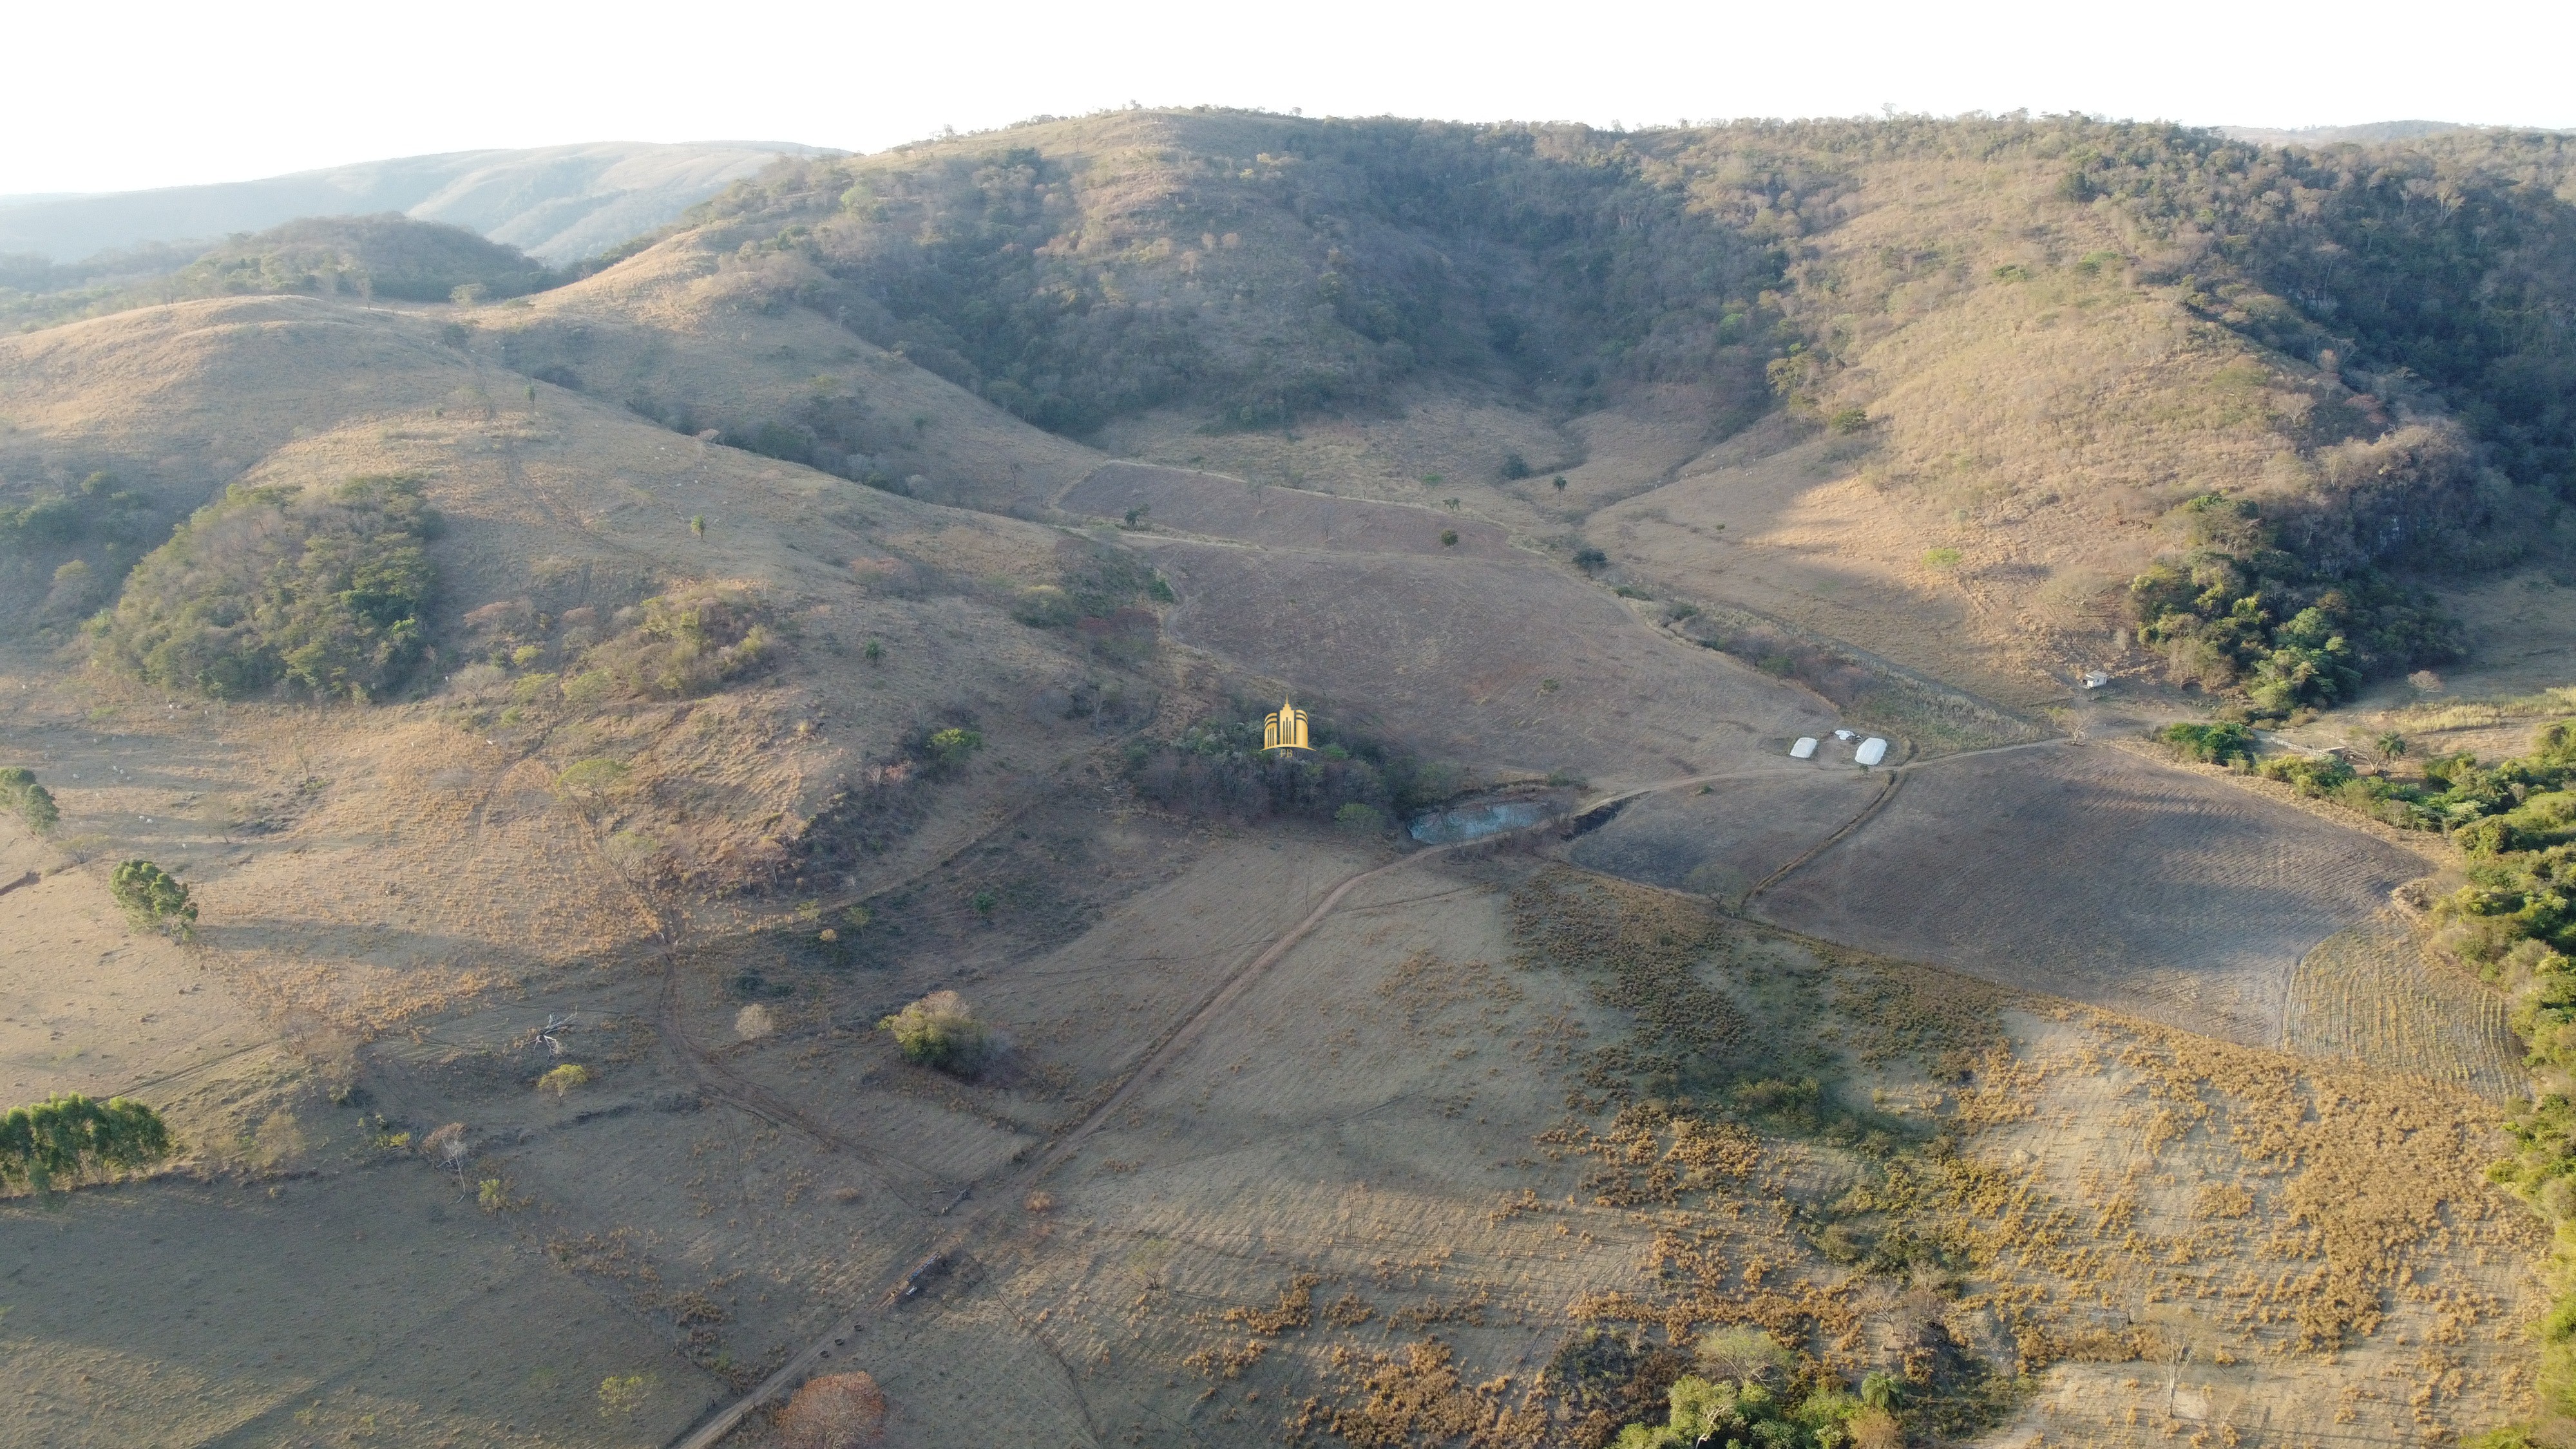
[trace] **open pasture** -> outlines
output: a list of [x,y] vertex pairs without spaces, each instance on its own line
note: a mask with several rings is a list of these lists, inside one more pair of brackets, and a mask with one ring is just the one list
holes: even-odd
[[1530,772],[1573,771],[1600,785],[1632,784],[1730,768],[1784,749],[1795,735],[1824,733],[1835,721],[1821,700],[1712,652],[1692,648],[1644,627],[1620,603],[1550,568],[1498,559],[1436,559],[1394,555],[1349,557],[1168,542],[1153,553],[1183,597],[1171,625],[1174,635],[1345,709],[1354,721],[1395,734],[1433,757]]
[[1821,843],[1859,814],[1885,788],[1885,779],[1844,765],[1788,768],[1715,784],[1708,793],[1662,792],[1632,801],[1607,824],[1581,837],[1570,850],[1571,859],[1587,868],[1660,887],[1737,902],[1772,873]]
[[[1756,1324],[1846,1372],[1921,1360],[1960,1442],[2047,1443],[2428,1443],[2517,1411],[2526,1398],[2532,1229],[2478,1173],[2489,1147],[2472,1097],[2130,1023],[1936,970],[1809,949],[1667,893],[1510,860],[1407,868],[1367,884],[1037,1186],[1045,1195],[995,1205],[973,1247],[916,1300],[871,1314],[850,1353],[895,1402],[890,1444],[942,1446],[963,1414],[1000,1410],[1049,1443],[1443,1444],[1472,1413],[1494,1447],[1599,1443],[1636,1409],[1610,1404],[1595,1419],[1534,1397],[1542,1369],[1587,1329],[1685,1344],[1710,1325]],[[1721,1082],[1812,1060],[1835,1068],[1829,1105],[1881,1134],[1874,1149],[1829,1123],[1730,1111]],[[1660,1002],[1674,991],[1718,994],[1761,1020],[1734,1034],[1684,1031]],[[1626,1070],[1697,1042],[1720,1053],[1683,1066],[1704,1084],[1679,1099],[1641,1096]],[[2372,1163],[2400,1165],[2404,1192],[2371,1186]],[[1921,1155],[1910,1146],[1938,1127],[1954,1149]],[[1931,1242],[1948,1268],[1903,1262]],[[741,1442],[780,1443],[756,1423]]]
[[1756,913],[1794,929],[1907,959],[1936,962],[1995,981],[2108,1006],[2253,1046],[2280,1041],[2293,969],[2316,943],[2382,909],[2393,886],[2426,873],[2419,858],[2370,837],[2230,787],[2096,746],[2050,745],[1957,758],[1912,768],[1870,821],[1757,899]]
[[344,1140],[316,1150],[330,1169],[281,1183],[164,1181],[86,1193],[49,1211],[22,1198],[0,1205],[0,1264],[8,1312],[0,1327],[0,1440],[23,1449],[180,1449],[184,1446],[361,1444],[644,1449],[665,1443],[724,1390],[720,1380],[696,1368],[610,1298],[560,1273],[513,1219],[489,1218],[454,1178]]
[[1219,474],[1128,462],[1110,462],[1094,470],[1057,500],[1067,512],[1123,518],[1133,509],[1140,525],[1268,545],[1356,553],[1403,553],[1491,558],[1509,556],[1508,534],[1498,524],[1435,509],[1344,498],[1296,489],[1263,485]]

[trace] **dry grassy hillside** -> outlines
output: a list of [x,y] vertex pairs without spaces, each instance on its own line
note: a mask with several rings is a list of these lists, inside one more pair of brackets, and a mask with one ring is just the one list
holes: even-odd
[[[1208,111],[1119,113],[909,147],[875,157],[789,162],[709,203],[697,220],[772,272],[768,305],[818,309],[1040,425],[1155,461],[1382,497],[1456,498],[1528,538],[1602,547],[1643,586],[1748,609],[2027,705],[2094,663],[2156,671],[2176,639],[2138,640],[2124,586],[2154,559],[2219,549],[2268,601],[2264,636],[2328,593],[2367,673],[2439,661],[2444,627],[2381,577],[2383,568],[2490,566],[2533,549],[2557,508],[2559,415],[2503,423],[2500,398],[2562,364],[2537,313],[2465,294],[2461,337],[2414,326],[2378,301],[2394,286],[2445,292],[2478,270],[2535,298],[2568,288],[2563,203],[2516,180],[2537,161],[2500,139],[2474,157],[2393,152],[2376,176],[2172,129],[2029,121],[1745,126],[1643,133],[1288,119]],[[2444,175],[2518,240],[2503,251],[2403,209],[2418,176]],[[2178,507],[2209,494],[2260,512],[2262,537],[2220,537]],[[2175,678],[2216,687],[2256,673],[2256,658],[2187,650]],[[2364,267],[2319,273],[2301,248],[2363,247],[2366,234],[2400,238]]]
[[[2438,835],[2356,824],[2292,788],[2114,748],[2208,695],[2302,722],[2441,640],[2406,574],[2508,559],[2496,521],[2541,518],[2554,432],[2500,433],[2465,377],[2543,364],[2493,338],[2408,382],[2402,328],[2354,307],[2352,349],[2270,252],[2195,228],[2279,184],[2334,218],[2372,194],[2191,132],[2016,120],[1641,132],[1134,111],[774,168],[573,284],[493,304],[253,295],[144,307],[0,340],[0,766],[27,768],[0,793],[0,1081],[147,1100],[178,1135],[166,1165],[45,1200],[0,1181],[0,1224],[33,1253],[0,1320],[0,1438],[67,1443],[944,1444],[1341,1444],[1356,1449],[1630,1444],[1696,1393],[1769,1445],[2444,1442],[2553,1413],[2530,1328],[2547,1310],[2544,1233],[2484,1175],[2518,1059],[2496,998],[2406,912],[2457,859]],[[167,866],[198,912],[152,924],[111,897],[121,859]],[[2485,749],[2503,714],[2351,720]],[[1310,756],[1259,748],[1278,690],[1314,711]],[[114,1293],[78,1293],[67,1264],[114,1261]],[[2051,712],[2094,663],[2123,685]],[[2479,618],[2549,611],[2489,588]],[[2554,286],[2546,235],[2511,264]]]
[[[317,300],[262,299],[153,308],[12,341],[6,363],[14,465],[72,456],[166,479],[165,490],[227,484],[313,493],[361,475],[413,475],[440,520],[432,656],[399,702],[366,709],[191,701],[183,715],[105,675],[23,703],[36,720],[124,720],[153,738],[211,730],[189,792],[210,829],[340,828],[341,793],[362,780],[373,798],[347,805],[385,832],[357,880],[344,862],[280,855],[230,889],[297,903],[289,915],[354,930],[393,880],[445,923],[395,964],[456,954],[451,938],[533,963],[654,932],[653,911],[611,896],[603,923],[556,941],[540,922],[563,911],[526,872],[546,852],[607,853],[623,880],[703,894],[786,884],[826,841],[804,839],[809,820],[855,790],[907,820],[921,791],[957,796],[930,835],[976,829],[974,800],[1055,768],[1056,700],[1115,673],[1066,637],[1016,623],[1006,611],[1018,588],[1053,583],[1092,550],[1047,529],[938,508],[650,426],[623,409],[499,371],[428,320]],[[654,636],[650,597],[717,609],[760,636],[719,689],[643,678],[679,645]],[[912,781],[921,730],[970,725],[1006,767],[953,786]],[[98,835],[92,855],[140,844],[130,829],[91,825],[105,808],[87,780],[61,787],[70,829]],[[528,905],[481,936],[457,918],[504,880]],[[59,782],[96,743],[65,740],[28,749],[28,763]]]
[[468,314],[480,347],[519,372],[581,391],[687,435],[714,430],[728,443],[930,500],[1002,512],[1030,513],[1101,460],[1092,450],[1043,432],[858,336],[811,308],[775,305],[813,274],[794,253],[733,248],[722,229],[682,234],[594,277],[537,297],[531,306],[490,308]]

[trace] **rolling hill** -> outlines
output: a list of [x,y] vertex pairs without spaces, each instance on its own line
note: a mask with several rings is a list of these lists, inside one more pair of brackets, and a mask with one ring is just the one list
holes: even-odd
[[[2477,792],[2518,830],[2556,829],[2551,777],[2476,770],[2566,704],[2501,686],[2564,675],[2571,203],[2562,138],[2474,131],[2278,148],[2172,127],[2019,118],[1768,124],[1637,132],[1141,109],[764,167],[571,272],[415,216],[294,221],[189,260],[179,285],[0,339],[0,765],[28,769],[60,816],[0,815],[0,1070],[18,1097],[133,1095],[168,1117],[179,1156],[114,1192],[0,1196],[0,1221],[46,1235],[10,1304],[0,1436],[620,1444],[1051,1443],[1625,1446],[1720,1429],[1771,1445],[2448,1441],[2493,1428],[2567,1442],[2548,1223],[2486,1177],[2529,1070],[2498,991],[2463,962],[2486,857],[2371,791]],[[119,915],[111,870],[149,858],[193,892],[192,923]],[[1282,695],[1313,712],[1311,756],[1260,748]]]

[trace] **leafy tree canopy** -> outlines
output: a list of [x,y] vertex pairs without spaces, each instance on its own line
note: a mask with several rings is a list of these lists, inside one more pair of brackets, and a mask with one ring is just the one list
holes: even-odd
[[32,1106],[17,1107],[0,1116],[0,1187],[24,1182],[40,1193],[49,1191],[57,1180],[76,1178],[86,1171],[132,1169],[166,1158],[172,1146],[168,1129],[157,1112],[146,1104],[120,1097],[102,1104],[77,1094],[59,1094]]

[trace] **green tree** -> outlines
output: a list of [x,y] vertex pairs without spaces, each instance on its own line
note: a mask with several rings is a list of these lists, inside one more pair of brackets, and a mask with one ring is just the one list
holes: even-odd
[[964,1000],[954,991],[935,991],[880,1020],[878,1026],[892,1035],[903,1055],[914,1063],[962,1075],[972,1072],[983,1061],[991,1042],[990,1030],[974,1017]]
[[75,1178],[89,1170],[128,1170],[157,1162],[169,1154],[172,1139],[159,1113],[144,1103],[119,1097],[102,1104],[77,1094],[58,1094],[37,1105],[17,1107],[0,1116],[0,1187],[23,1181],[40,1194],[50,1191],[57,1180]]
[[630,773],[629,767],[621,762],[603,757],[596,757],[580,761],[564,770],[557,778],[557,788],[568,794],[576,795],[595,802],[613,791]]
[[0,805],[12,810],[32,829],[41,834],[50,831],[59,820],[59,812],[53,797],[37,780],[33,772],[23,767],[0,767]]
[[199,914],[188,887],[153,862],[131,858],[115,866],[110,878],[111,896],[138,924],[183,935],[190,933]]
[[2200,762],[2224,765],[2239,759],[2251,765],[2255,757],[2257,744],[2253,731],[2241,723],[2218,722],[2209,724],[2177,723],[2158,732],[2157,738],[2186,757]]
[[979,731],[962,727],[950,727],[930,733],[924,741],[930,762],[938,770],[951,771],[960,768],[985,744]]

